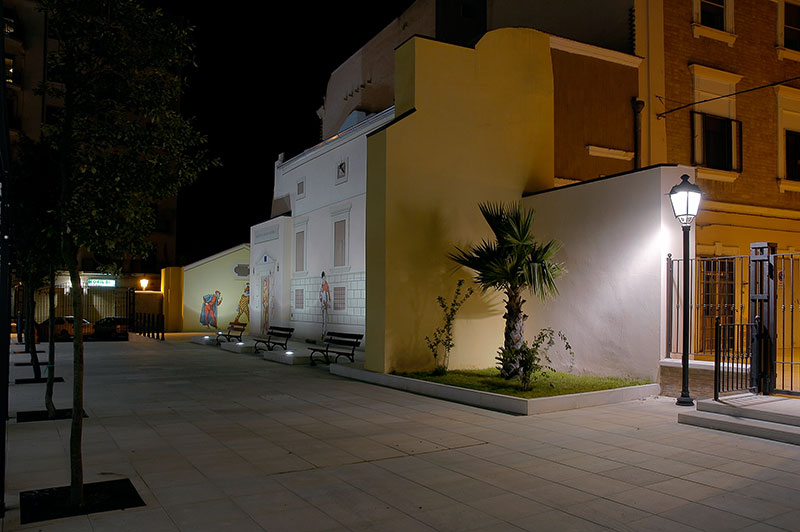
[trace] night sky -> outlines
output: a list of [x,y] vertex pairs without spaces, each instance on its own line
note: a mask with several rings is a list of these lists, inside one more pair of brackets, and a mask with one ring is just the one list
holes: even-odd
[[222,160],[223,166],[209,172],[179,194],[177,240],[179,265],[185,265],[249,240],[249,226],[267,220],[271,203],[275,160],[284,151],[288,158],[319,142],[320,125],[315,111],[320,107],[330,73],[411,4],[413,0],[396,0],[313,3],[289,2],[218,4],[209,9],[201,2],[182,0],[160,3],[167,12],[185,17],[195,28],[197,69],[189,73],[189,83],[182,102],[184,114],[197,117],[197,128],[208,136],[211,152]]

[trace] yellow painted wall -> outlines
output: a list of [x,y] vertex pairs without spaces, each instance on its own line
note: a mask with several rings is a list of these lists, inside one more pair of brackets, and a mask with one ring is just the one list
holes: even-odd
[[[471,278],[471,273],[456,267],[445,255],[457,245],[464,245],[491,234],[478,209],[479,201],[520,201],[522,193],[553,187],[553,78],[548,35],[530,29],[508,28],[488,32],[472,50],[415,36],[396,50],[396,115],[414,111],[368,140],[367,227],[367,368],[374,371],[409,371],[434,365],[423,339],[441,323],[441,311],[436,304],[436,296],[451,297],[458,278]],[[502,344],[502,297],[493,293],[475,296],[462,308],[455,330],[455,346],[449,367],[492,367],[497,348]]]
[[[184,271],[183,326],[183,331],[202,331],[226,329],[229,323],[234,319],[239,302],[246,285],[247,280],[239,280],[234,277],[233,270],[235,264],[239,263],[250,264],[250,249],[242,248]],[[217,290],[221,292],[222,302],[218,307],[217,328],[203,326],[200,321],[200,313],[203,306],[203,295],[212,294]],[[246,323],[247,318],[243,315],[239,320]]]
[[168,267],[161,270],[161,291],[163,294],[163,311],[165,318],[165,330],[168,332],[177,332],[183,330],[183,304],[184,272],[182,267]]

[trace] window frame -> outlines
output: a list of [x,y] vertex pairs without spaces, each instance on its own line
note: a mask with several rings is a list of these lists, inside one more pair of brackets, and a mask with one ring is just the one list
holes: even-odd
[[737,37],[735,33],[734,20],[734,0],[723,0],[723,11],[724,29],[720,29],[702,24],[702,8],[706,0],[693,0],[692,26],[693,34],[695,38],[705,37],[723,42],[732,47]]
[[[350,168],[349,161],[349,157],[345,156],[337,160],[334,170],[334,187],[347,182],[349,178],[349,172]],[[340,173],[340,169],[343,169],[343,173]]]
[[776,45],[777,56],[779,60],[789,59],[788,60],[800,61],[800,47],[796,49],[786,47],[785,37],[786,29],[786,18],[785,16],[787,3],[796,6],[800,9],[800,0],[773,0],[776,4],[777,14]]
[[[741,121],[732,118],[706,113],[691,110],[692,165],[711,170],[723,172],[741,173],[742,169],[742,128]],[[730,134],[731,150],[730,156],[731,160],[731,168],[719,168],[708,165],[707,150],[706,123],[707,119],[721,120],[729,122],[731,126]],[[697,117],[701,117],[701,124],[700,131],[697,130]],[[698,155],[698,138],[701,149]]]
[[[308,275],[308,255],[307,251],[308,247],[308,218],[294,221],[292,246],[293,254],[293,260],[292,275],[295,277],[300,277]],[[298,247],[297,242],[297,236],[299,233],[303,233],[303,244],[302,248],[303,270],[297,270]]]
[[[352,205],[349,203],[331,208],[330,212],[331,218],[330,240],[331,244],[330,263],[332,272],[346,272],[350,270],[350,250],[351,240],[350,233],[351,229],[350,214]],[[344,222],[344,263],[336,267],[336,232],[335,230],[337,222]]]
[[[347,314],[348,308],[348,301],[347,286],[343,284],[337,284],[331,286],[331,299],[330,312],[338,314]],[[343,299],[342,308],[336,308],[337,301],[341,300],[336,298],[336,294],[337,290],[343,291],[344,293],[341,299],[342,301]]]
[[787,174],[786,131],[800,132],[800,89],[780,85],[775,87],[777,106],[777,174],[779,191],[783,193],[788,191],[795,192],[800,192],[800,182],[788,179]]

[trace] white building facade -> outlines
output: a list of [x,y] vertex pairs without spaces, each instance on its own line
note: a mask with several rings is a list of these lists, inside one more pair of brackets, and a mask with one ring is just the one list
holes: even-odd
[[[295,327],[295,338],[319,340],[323,333],[323,300],[327,300],[327,331],[364,333],[366,314],[366,259],[365,252],[367,135],[389,123],[394,117],[394,107],[378,113],[291,159],[275,162],[274,205],[286,205],[291,211],[284,213],[273,211],[271,220],[251,227],[251,298],[252,334],[264,333],[270,325]],[[323,287],[323,272],[328,290]]]

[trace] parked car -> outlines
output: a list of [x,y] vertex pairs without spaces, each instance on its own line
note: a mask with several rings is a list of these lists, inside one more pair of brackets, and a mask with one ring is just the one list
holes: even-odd
[[[64,340],[72,338],[74,334],[74,316],[55,317],[55,339],[64,339]],[[83,319],[82,331],[84,338],[94,335],[94,327],[90,321]],[[47,321],[43,322],[45,328],[47,326]]]
[[128,340],[128,318],[117,316],[106,316],[95,322],[93,338],[97,339],[124,340]]

